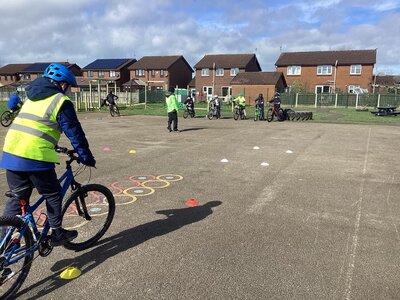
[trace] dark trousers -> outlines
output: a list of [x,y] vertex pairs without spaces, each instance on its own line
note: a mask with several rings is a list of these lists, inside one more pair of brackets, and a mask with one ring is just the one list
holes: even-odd
[[174,131],[178,131],[178,118],[177,111],[172,111],[174,112],[168,112],[168,125],[167,129],[171,131],[171,125],[173,122],[173,129]]
[[22,213],[21,210],[20,199],[26,200],[29,204],[29,199],[32,193],[33,187],[35,187],[40,195],[45,196],[48,219],[51,228],[60,228],[62,223],[61,208],[62,204],[61,189],[55,170],[51,170],[34,172],[29,172],[13,171],[7,170],[6,173],[7,180],[10,190],[19,195],[18,199],[14,198],[10,198],[8,202],[6,203],[3,216],[14,216]]
[[220,106],[218,105],[219,106],[215,106],[216,112],[216,117],[218,120],[221,116],[220,111]]

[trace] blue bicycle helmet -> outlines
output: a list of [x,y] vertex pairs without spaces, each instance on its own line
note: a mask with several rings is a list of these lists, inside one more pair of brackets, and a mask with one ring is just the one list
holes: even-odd
[[70,85],[73,86],[77,86],[77,84],[75,76],[72,71],[62,64],[52,63],[46,69],[43,76],[54,80],[58,82],[66,82]]

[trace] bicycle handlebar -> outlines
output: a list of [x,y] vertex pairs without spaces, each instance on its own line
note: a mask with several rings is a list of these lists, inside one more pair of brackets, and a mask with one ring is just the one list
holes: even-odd
[[61,147],[57,145],[56,147],[55,145],[55,151],[58,153],[63,153],[69,156],[72,160],[76,160],[79,161],[79,157],[73,154],[77,153],[76,152],[76,150],[69,150],[69,149],[65,147]]

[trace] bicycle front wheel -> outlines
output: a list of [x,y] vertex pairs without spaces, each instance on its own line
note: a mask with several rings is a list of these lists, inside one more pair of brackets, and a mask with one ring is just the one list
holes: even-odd
[[[33,257],[33,252],[29,253],[29,252],[33,246],[33,240],[31,231],[29,227],[26,228],[18,241],[24,222],[17,217],[12,216],[10,217],[0,217],[0,233],[1,237],[0,241],[2,245],[0,249],[0,299],[15,299],[14,295],[20,288],[27,277],[30,270]],[[10,252],[12,253],[10,258]]]
[[266,118],[268,122],[271,122],[273,119],[274,113],[272,108],[268,109]]
[[13,113],[12,113],[9,111],[5,111],[1,116],[1,121],[0,121],[3,127],[7,127],[10,126],[13,120]]
[[186,119],[189,115],[189,113],[186,109],[183,113],[183,118]]
[[210,111],[209,111],[207,116],[209,120],[212,120],[214,116],[214,111],[212,110]]
[[90,184],[81,187],[79,190],[75,191],[65,203],[62,210],[63,220],[63,227],[67,229],[74,229],[78,231],[78,238],[64,244],[64,247],[70,250],[80,251],[89,248],[101,238],[108,229],[113,219],[115,211],[115,200],[111,191],[104,186],[97,184]]

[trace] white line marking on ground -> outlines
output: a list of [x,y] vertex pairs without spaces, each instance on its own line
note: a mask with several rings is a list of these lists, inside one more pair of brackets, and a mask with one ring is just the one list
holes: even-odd
[[391,220],[396,232],[397,238],[397,240],[400,240],[400,237],[398,229],[392,213],[390,202],[391,188],[392,184],[393,186],[394,180],[394,175],[392,175],[391,182],[388,191],[388,193],[386,198],[386,202],[389,208],[390,212],[390,216]]
[[371,132],[371,128],[369,128],[366,149],[364,159],[364,164],[362,174],[362,179],[360,189],[360,196],[357,202],[357,210],[356,219],[354,225],[354,231],[352,237],[352,243],[350,248],[350,252],[349,263],[347,267],[345,289],[345,299],[351,299],[352,285],[352,281],[355,264],[356,253],[358,244],[358,238],[360,223],[362,208],[363,194],[365,183],[365,176],[367,168],[368,155],[369,149]]

